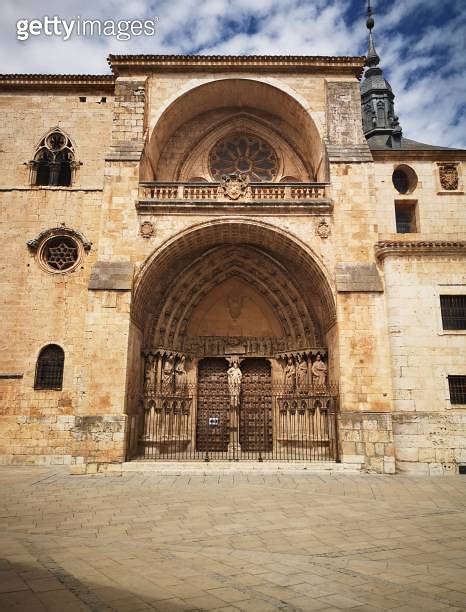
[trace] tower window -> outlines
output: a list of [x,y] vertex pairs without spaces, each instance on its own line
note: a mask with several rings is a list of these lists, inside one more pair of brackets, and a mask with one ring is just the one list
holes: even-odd
[[450,395],[450,400],[451,404],[459,405],[466,404],[466,375],[455,375],[453,376],[448,376],[449,389]]
[[73,145],[68,137],[61,130],[56,129],[50,133],[39,143],[33,160],[30,164],[33,170],[33,175],[32,180],[33,184],[40,186],[67,186],[71,185],[72,174],[72,170],[75,166]]
[[441,310],[443,329],[448,330],[466,330],[466,295],[441,295],[440,300]]
[[397,233],[413,233],[418,231],[416,217],[416,202],[399,201],[395,201],[395,209],[396,229]]
[[43,348],[40,353],[36,364],[35,389],[46,389],[61,390],[63,381],[64,359],[64,353],[62,348],[54,344],[50,344]]

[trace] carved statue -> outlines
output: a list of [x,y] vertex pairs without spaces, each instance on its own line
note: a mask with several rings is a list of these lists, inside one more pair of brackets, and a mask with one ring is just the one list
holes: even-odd
[[164,360],[164,363],[162,371],[162,392],[171,392],[173,389],[173,383],[174,371],[173,356],[169,356],[168,358]]
[[228,385],[230,394],[230,398],[231,406],[235,408],[239,406],[239,401],[241,389],[242,375],[238,362],[234,361],[229,369],[227,373],[228,377]]
[[307,361],[298,353],[296,360],[296,379],[298,388],[304,388],[307,383],[307,378],[308,370]]
[[284,369],[284,384],[287,390],[290,391],[294,390],[296,379],[296,368],[294,363],[292,357],[288,357],[287,363]]
[[321,357],[320,353],[318,353],[314,362],[311,368],[313,379],[313,383],[319,388],[324,388],[326,384],[327,370],[327,366]]
[[175,387],[177,392],[181,392],[185,389],[187,382],[187,374],[185,368],[185,356],[181,356],[177,363],[175,367]]
[[150,354],[147,358],[145,366],[145,374],[144,389],[146,393],[154,392],[155,379],[154,356]]

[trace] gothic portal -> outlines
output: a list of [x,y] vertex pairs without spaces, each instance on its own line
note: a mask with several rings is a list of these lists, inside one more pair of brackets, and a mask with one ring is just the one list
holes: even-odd
[[464,259],[466,251],[465,151],[421,143],[405,137],[395,112],[395,94],[384,77],[372,37],[373,20],[370,14],[368,57],[110,55],[111,75],[0,75],[0,100],[4,119],[0,127],[0,197],[2,208],[2,350],[0,354],[0,464],[66,463],[74,473],[129,469],[128,461],[209,460],[331,462],[333,468],[386,472],[450,473],[466,466],[466,285]]

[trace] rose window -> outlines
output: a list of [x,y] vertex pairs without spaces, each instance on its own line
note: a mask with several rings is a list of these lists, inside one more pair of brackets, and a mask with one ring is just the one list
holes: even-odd
[[278,174],[278,160],[276,154],[269,144],[256,136],[244,134],[233,134],[219,141],[212,149],[209,156],[209,168],[213,179],[219,181],[223,175],[238,174],[247,175],[251,182],[273,181]]
[[45,242],[41,251],[41,258],[46,267],[54,271],[66,271],[74,267],[78,261],[79,255],[79,250],[78,245],[73,238],[66,236],[57,236],[50,239]]

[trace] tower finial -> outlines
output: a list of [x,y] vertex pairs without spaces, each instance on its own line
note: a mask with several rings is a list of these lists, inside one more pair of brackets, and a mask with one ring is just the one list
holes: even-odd
[[376,66],[380,63],[380,59],[375,49],[372,34],[372,30],[375,24],[373,16],[373,12],[371,4],[371,0],[368,0],[367,5],[367,14],[366,27],[368,28],[369,32],[368,51],[366,61],[366,65],[370,67]]

